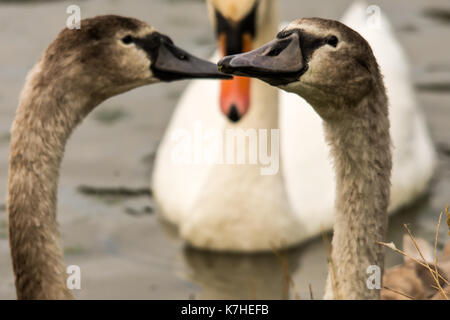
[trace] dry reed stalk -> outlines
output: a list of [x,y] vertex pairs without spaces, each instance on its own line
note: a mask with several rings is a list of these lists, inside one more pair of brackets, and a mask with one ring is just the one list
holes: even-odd
[[450,234],[450,217],[449,206],[448,203],[445,210],[446,212],[446,222],[448,226],[449,229],[448,234],[449,236]]
[[283,280],[282,299],[284,300],[288,300],[290,295],[290,288],[294,295],[294,299],[296,300],[300,300],[300,295],[296,289],[295,284],[291,276],[289,269],[289,262],[287,256],[287,254],[283,254],[282,251],[275,247],[272,248],[272,249],[276,257],[277,257],[282,269],[283,275]]
[[383,286],[383,288],[392,292],[396,293],[405,297],[411,300],[415,300],[415,298],[411,296],[396,290],[388,287],[387,286]]
[[312,290],[312,286],[310,282],[309,285],[309,290],[310,296],[310,300],[314,300],[313,291]]
[[[430,273],[437,285],[437,286],[432,285],[432,287],[438,290],[441,296],[442,296],[447,300],[449,300],[446,291],[442,288],[440,278],[446,285],[450,285],[448,280],[442,276],[439,272],[437,268],[438,261],[437,252],[437,246],[439,234],[439,231],[443,214],[441,211],[436,229],[435,235],[434,252],[434,271],[424,257],[411,231],[408,226],[404,223],[404,228],[405,228],[422,260],[422,262],[412,257],[401,250],[397,249],[393,243],[390,244],[378,241],[378,243],[388,248],[405,256],[426,268]],[[450,219],[449,206],[447,205],[445,210],[447,218],[447,222],[450,230]],[[397,292],[389,288],[385,289],[407,296],[406,294],[402,294],[401,292]]]
[[[435,237],[434,254],[434,261],[435,273],[438,274],[437,266],[438,262],[437,250],[437,246],[439,234],[439,231],[443,214],[441,211],[436,229]],[[436,280],[439,286],[439,289],[438,289],[443,297],[445,297],[448,301],[448,298],[446,294],[444,289],[440,286],[440,282],[438,278],[435,278],[435,282]],[[448,207],[448,205],[446,209],[447,211]]]
[[294,295],[294,300],[301,300],[301,299],[300,295],[295,286],[295,284],[291,278],[291,283],[292,291]]
[[329,241],[325,231],[323,229],[322,231],[322,237],[326,250],[327,254],[327,258],[330,272],[332,289],[333,291],[333,295],[335,300],[341,300],[341,295],[339,294],[338,285],[336,277],[336,273],[334,264],[331,253],[331,244]]
[[249,288],[249,296],[250,300],[257,300],[255,285],[255,283],[254,279],[250,279]]
[[[429,264],[424,257],[412,233],[406,224],[404,224],[404,226],[408,233],[416,249],[425,263],[425,266],[429,271],[436,283],[442,295],[448,300],[448,297],[445,292],[441,286],[439,279],[439,273],[437,270],[437,266],[435,266],[436,270],[432,270]],[[439,227],[442,215],[441,213],[440,217],[437,230],[436,229],[437,234],[439,232]],[[435,260],[437,260],[437,256],[435,256]]]
[[[386,247],[404,256],[409,258],[419,264],[426,268],[427,267],[426,264],[418,260],[395,247],[396,246],[392,243],[386,243],[378,241],[377,242],[377,243]],[[438,273],[437,276],[441,279],[447,284],[449,284],[448,280]],[[432,272],[434,273],[433,269]]]

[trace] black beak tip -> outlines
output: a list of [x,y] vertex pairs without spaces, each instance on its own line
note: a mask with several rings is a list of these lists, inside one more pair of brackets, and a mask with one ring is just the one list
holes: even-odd
[[219,71],[224,73],[227,74],[233,74],[233,69],[231,66],[231,61],[233,58],[233,56],[227,56],[219,60],[217,64],[218,68]]
[[236,106],[233,104],[230,109],[230,110],[228,114],[228,119],[233,122],[235,123],[239,121],[241,118],[241,117]]

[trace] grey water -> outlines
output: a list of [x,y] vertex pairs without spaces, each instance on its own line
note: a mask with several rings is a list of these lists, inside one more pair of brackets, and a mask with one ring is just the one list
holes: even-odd
[[[149,185],[154,154],[179,97],[187,85],[186,81],[167,85],[157,85],[138,89],[107,101],[85,120],[70,139],[63,164],[59,188],[58,215],[67,263],[79,265],[82,271],[82,288],[75,293],[78,298],[173,299],[254,299],[310,298],[310,285],[315,299],[323,295],[327,271],[327,255],[322,238],[314,239],[294,249],[281,253],[281,258],[274,253],[248,255],[210,253],[186,247],[179,238],[176,229],[163,221],[151,196],[141,190]],[[214,35],[207,19],[205,4],[203,0],[98,0],[92,1],[0,1],[0,157],[0,299],[14,299],[15,293],[7,236],[7,221],[5,204],[8,161],[9,131],[26,74],[49,43],[64,26],[67,17],[66,9],[69,4],[79,4],[84,17],[112,13],[136,17],[149,22],[172,37],[176,43],[202,57],[208,57],[215,49]],[[388,239],[400,246],[406,222],[417,236],[433,242],[438,216],[450,199],[450,43],[449,2],[445,0],[370,1],[380,6],[393,23],[395,32],[409,57],[418,100],[425,113],[438,154],[438,167],[428,193],[390,219]],[[338,19],[350,4],[351,0],[316,1],[280,0],[282,20],[292,20],[299,17],[316,16]],[[403,260],[397,253],[387,252],[387,266],[399,263]],[[443,223],[440,235],[440,246],[448,237]],[[287,274],[294,284],[286,284]]]

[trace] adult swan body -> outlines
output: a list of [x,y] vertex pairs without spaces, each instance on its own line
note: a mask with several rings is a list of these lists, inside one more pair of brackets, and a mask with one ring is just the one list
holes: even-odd
[[[255,79],[246,82],[243,78],[237,77],[225,86],[216,81],[193,81],[188,87],[179,102],[158,150],[152,180],[154,194],[164,216],[179,226],[181,237],[194,246],[216,250],[243,251],[256,251],[295,245],[331,228],[334,220],[335,183],[332,165],[328,157],[329,147],[326,143],[320,117],[310,108],[308,102],[292,94],[276,90]],[[426,190],[434,169],[435,155],[422,112],[416,102],[404,53],[383,13],[377,12],[376,25],[367,24],[367,4],[355,2],[345,13],[343,20],[368,40],[381,67],[390,101],[391,136],[394,144],[392,186],[389,211],[392,212],[415,199]],[[191,163],[178,163],[174,157],[181,141],[179,133],[184,131],[194,140],[198,132],[207,132],[218,127],[224,136],[228,129],[248,131],[255,129],[280,129],[280,155],[279,172],[271,176],[260,175],[260,165],[212,164],[201,161],[196,164],[192,154]],[[219,55],[239,53],[261,45],[271,39],[278,32],[277,0],[207,0],[210,16],[215,28],[220,50],[211,60],[216,61]],[[203,145],[209,147],[206,136]]]
[[[179,226],[182,238],[194,246],[216,250],[239,251],[253,251],[270,250],[273,246],[282,247],[298,242],[306,233],[300,234],[296,232],[299,228],[297,218],[290,208],[279,168],[277,149],[271,147],[270,137],[278,128],[278,90],[256,79],[236,77],[227,83],[207,81],[202,83],[195,81],[190,84],[180,100],[158,150],[152,180],[153,193],[165,217]],[[277,0],[207,0],[208,7],[219,45],[219,53],[211,59],[216,62],[221,56],[248,51],[269,41],[278,30]],[[202,142],[205,149],[213,144],[207,135],[219,131],[219,138],[226,142],[226,132],[241,133],[254,132],[261,142],[261,129],[267,134],[267,151],[273,153],[272,174],[262,175],[261,171],[266,165],[227,163],[222,164],[203,161],[202,154],[191,148],[190,161],[180,163],[176,157],[184,136],[193,140],[203,131]],[[186,144],[188,148],[199,142],[193,141]],[[248,152],[249,148],[247,143],[244,153]]]
[[12,127],[8,187],[9,238],[18,299],[64,299],[73,297],[66,286],[63,253],[60,243],[56,217],[57,189],[59,170],[66,142],[73,130],[88,113],[104,100],[137,87],[158,82],[200,77],[223,78],[214,65],[194,57],[176,47],[168,37],[157,32],[154,28],[139,20],[117,16],[101,16],[81,21],[81,30],[64,29],[51,44],[28,75]]

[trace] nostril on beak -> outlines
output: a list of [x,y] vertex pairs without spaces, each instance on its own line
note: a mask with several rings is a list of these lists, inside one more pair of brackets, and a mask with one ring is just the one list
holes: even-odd
[[234,104],[230,107],[228,115],[229,120],[233,122],[237,122],[239,121],[241,117],[240,116],[237,108],[235,104]]

